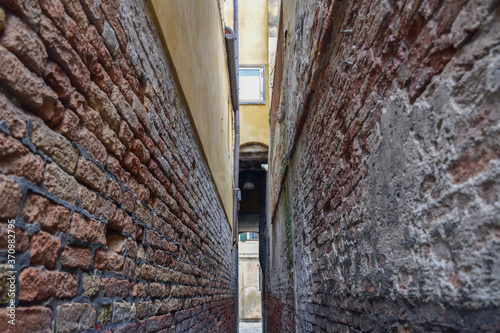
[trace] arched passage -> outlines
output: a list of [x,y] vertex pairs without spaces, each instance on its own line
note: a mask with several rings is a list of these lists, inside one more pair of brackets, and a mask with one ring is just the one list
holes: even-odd
[[240,145],[240,169],[239,180],[241,195],[238,212],[238,223],[239,283],[239,314],[241,322],[253,322],[262,320],[263,278],[263,260],[266,254],[266,245],[261,235],[265,235],[266,217],[266,210],[265,206],[266,198],[266,171],[268,156],[268,146],[259,142],[251,142]]

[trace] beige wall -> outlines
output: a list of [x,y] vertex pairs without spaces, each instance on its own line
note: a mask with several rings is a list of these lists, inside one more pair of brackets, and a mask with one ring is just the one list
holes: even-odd
[[[240,66],[249,65],[265,65],[266,105],[240,105],[240,121],[241,129],[240,144],[244,144],[250,142],[259,142],[269,145],[269,89],[267,89],[269,81],[268,50],[268,0],[238,0],[239,40],[239,60]],[[225,24],[233,28],[233,14],[234,16],[233,0],[227,0],[224,4],[224,18]]]
[[187,102],[194,125],[225,210],[229,221],[232,216],[232,115],[230,104],[230,91],[227,70],[222,18],[218,0],[150,0],[151,7],[156,17],[156,23],[168,55],[171,59],[176,76]]

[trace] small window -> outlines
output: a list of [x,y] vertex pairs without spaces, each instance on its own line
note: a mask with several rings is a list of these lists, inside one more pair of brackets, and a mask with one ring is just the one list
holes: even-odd
[[247,240],[259,240],[259,235],[258,233],[248,232],[247,235]]
[[239,100],[240,104],[265,104],[265,65],[259,66],[243,66],[239,68]]
[[239,235],[240,241],[244,242],[254,240],[259,240],[259,234],[257,233],[249,232],[245,232],[247,233],[242,233]]

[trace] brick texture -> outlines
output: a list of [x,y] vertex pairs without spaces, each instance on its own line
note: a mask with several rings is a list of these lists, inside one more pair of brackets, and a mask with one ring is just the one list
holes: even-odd
[[0,304],[0,331],[76,332],[80,331],[133,332],[234,332],[237,324],[237,252],[231,248],[231,231],[205,161],[200,150],[184,104],[144,0],[60,0],[20,1],[0,0],[0,264],[8,263],[8,220],[15,219],[16,245],[17,327],[11,327],[4,319],[8,318],[7,303]]
[[435,331],[492,332],[500,330],[500,288],[498,236],[500,162],[499,157],[500,82],[498,41],[500,37],[499,1],[446,0],[370,1],[309,1],[284,2],[272,107],[272,144],[270,150],[269,187],[268,256],[265,266],[265,320],[269,332],[428,332]]

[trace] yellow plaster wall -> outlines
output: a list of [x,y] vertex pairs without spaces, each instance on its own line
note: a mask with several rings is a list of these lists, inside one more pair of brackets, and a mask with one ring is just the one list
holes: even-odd
[[[250,142],[259,142],[269,145],[269,88],[268,43],[268,0],[238,0],[239,42],[239,62],[240,66],[249,65],[265,65],[265,84],[266,90],[265,105],[240,105],[240,144],[244,144]],[[234,29],[233,19],[234,11],[233,4],[233,0],[226,0],[224,3],[224,20],[226,25]]]
[[157,27],[173,67],[177,79],[187,103],[192,120],[217,188],[228,219],[232,224],[232,207],[233,203],[232,184],[232,118],[230,104],[229,78],[227,70],[222,18],[218,0],[150,0],[150,7],[155,17]]
[[223,16],[224,24],[234,29],[234,0],[224,0],[223,5]]
[[243,144],[250,142],[259,142],[269,145],[269,91],[268,87],[269,81],[268,50],[268,4],[267,0],[238,0],[239,39],[240,65],[265,65],[265,84],[266,90],[265,97],[266,105],[240,105],[240,112],[241,132],[240,143]]

